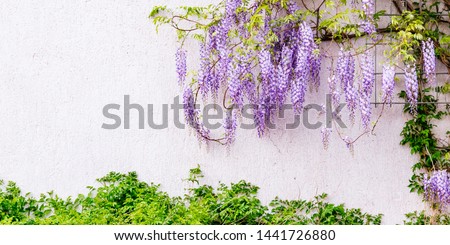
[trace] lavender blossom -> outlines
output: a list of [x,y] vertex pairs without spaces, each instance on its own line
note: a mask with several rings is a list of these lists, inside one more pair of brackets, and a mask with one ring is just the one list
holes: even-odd
[[270,52],[267,50],[262,50],[259,54],[259,63],[261,71],[263,95],[268,97],[270,101],[269,102],[270,104],[275,105],[277,100],[277,88],[275,78],[275,68],[272,62]]
[[375,14],[375,0],[363,0],[361,1],[363,5],[363,10],[366,15],[370,16],[374,14]]
[[418,95],[418,85],[417,74],[414,66],[412,67],[411,68],[408,64],[405,69],[405,80],[406,92],[408,101],[410,104],[411,114],[415,114],[417,109]]
[[193,128],[196,128],[198,123],[197,110],[195,107],[195,99],[191,88],[187,87],[184,91],[183,98],[183,105],[186,123]]
[[[208,85],[208,90],[209,90],[214,101],[216,101],[218,97],[218,91],[220,86],[220,82],[221,76],[217,75],[220,74],[215,70],[218,70],[217,68],[215,69],[211,66],[210,61],[208,61],[208,67],[209,65],[207,77],[203,78],[208,80],[203,83]],[[217,50],[219,41],[218,38],[218,26],[211,26],[208,32],[208,38],[209,36],[208,42],[205,48],[208,52],[208,53],[212,53],[215,50]],[[203,75],[207,74],[204,71]]]
[[345,89],[346,97],[347,107],[349,110],[349,117],[351,122],[354,123],[355,121],[355,113],[357,108],[358,102],[359,94],[357,90],[354,86],[353,84],[348,84],[346,90]]
[[302,46],[307,48],[308,52],[308,54],[309,56],[312,52],[314,45],[314,36],[313,32],[311,28],[306,22],[302,22],[299,27],[298,34],[299,35]]
[[362,8],[365,16],[365,20],[361,23],[362,29],[363,27],[364,32],[370,35],[376,32],[376,29],[374,24],[373,23],[374,21],[373,16],[375,13],[375,0],[362,0]]
[[434,171],[429,178],[425,173],[423,183],[425,194],[425,200],[441,204],[441,207],[446,207],[450,205],[450,174],[446,170]]
[[328,78],[329,93],[330,93],[332,98],[332,102],[335,107],[339,106],[340,100],[340,93],[339,88],[337,85],[336,79],[334,75]]
[[289,0],[287,4],[288,9],[288,13],[291,14],[295,13],[297,11],[301,9],[299,7],[295,0]]
[[389,65],[384,65],[383,67],[382,84],[382,88],[383,92],[382,99],[385,103],[391,104],[394,91],[395,83],[395,70],[393,66]]
[[205,101],[206,101],[208,94],[210,86],[211,75],[210,74],[210,66],[209,53],[208,46],[203,43],[201,43],[200,52],[200,67],[198,77],[198,81],[199,89],[200,93]]
[[374,24],[371,21],[365,20],[363,21],[362,21],[360,25],[365,33],[369,34],[370,35],[374,33],[376,33],[376,28]]
[[242,0],[228,0],[226,1],[225,10],[225,18],[231,18],[235,16],[236,15],[236,11],[238,7],[242,4]]
[[255,104],[254,113],[254,120],[256,128],[257,128],[258,136],[261,137],[265,134],[266,127],[265,122],[266,114],[266,110],[265,108],[263,98],[262,100],[259,104]]
[[375,82],[375,68],[374,64],[373,59],[369,54],[369,51],[366,51],[363,56],[362,67],[362,73],[363,77],[362,86],[362,92],[369,96],[369,98],[372,94],[373,89]]
[[216,50],[217,48],[217,26],[211,26],[208,31],[208,35],[209,39],[208,39],[209,41],[207,45],[209,50]]
[[311,56],[310,62],[311,82],[312,87],[315,88],[316,92],[317,92],[320,86],[320,79],[319,75],[321,70],[321,58],[322,58],[319,52],[319,50],[316,44],[314,44],[315,46],[315,48],[312,55]]
[[361,118],[363,127],[366,131],[369,129],[371,116],[372,112],[370,101],[370,96],[367,94],[363,92],[361,92],[360,95],[360,104]]
[[186,60],[186,51],[180,48],[179,48],[176,53],[176,69],[178,76],[178,83],[181,87],[183,85],[185,80],[186,80],[187,69]]
[[436,72],[435,68],[436,64],[435,52],[434,48],[434,44],[433,40],[429,39],[426,41],[422,41],[422,52],[424,64],[424,75],[428,83],[429,82],[434,82],[436,79]]
[[353,56],[348,52],[340,51],[339,55],[338,62],[335,73],[337,80],[340,80],[342,90],[344,91],[346,100],[347,106],[350,112],[349,114],[351,122],[354,122],[355,117],[355,113],[358,103],[358,92],[354,84],[355,62]]
[[246,26],[246,25],[250,20],[250,15],[245,12],[239,12],[241,13],[237,14],[238,24],[238,31],[241,36],[246,39],[250,37],[250,34]]
[[301,47],[298,54],[297,59],[295,71],[295,78],[292,84],[291,91],[291,100],[293,105],[294,113],[299,114],[302,112],[307,88],[307,84],[309,77],[309,70],[310,72],[308,61],[308,49]]
[[354,143],[352,138],[348,137],[350,136],[345,136],[344,139],[343,139],[346,144],[346,146],[353,155],[354,152],[354,147],[353,143]]
[[237,124],[237,118],[236,111],[234,110],[230,110],[232,111],[227,112],[227,116],[226,116],[224,124],[225,134],[225,142],[227,146],[228,149],[234,141],[235,140]]
[[292,64],[292,51],[288,46],[284,46],[282,50],[282,54],[281,61],[278,66],[277,69],[277,105],[281,107],[284,103],[286,95],[286,93],[290,84],[290,79],[289,81],[291,70]]
[[242,108],[243,103],[242,92],[242,86],[241,82],[240,77],[242,71],[242,67],[241,66],[237,60],[235,60],[229,65],[231,66],[228,70],[228,85],[229,95],[232,100],[234,105],[238,108]]
[[370,124],[371,114],[372,114],[370,101],[371,99],[373,87],[375,83],[374,64],[372,58],[367,51],[364,53],[362,65],[362,72],[363,78],[362,83],[361,90],[359,94],[359,102],[361,114],[362,123],[365,130],[368,130]]
[[199,142],[205,142],[209,139],[209,135],[210,131],[204,125],[199,122],[199,111],[196,107],[195,102],[195,98],[191,88],[187,87],[184,91],[183,96],[183,105],[186,123],[193,129],[195,130],[196,135],[199,140]]
[[321,129],[322,139],[323,146],[325,150],[327,150],[329,145],[329,140],[331,139],[329,139],[332,132],[332,129],[331,128],[327,128],[325,127]]
[[225,16],[220,22],[216,31],[216,40],[215,40],[217,48],[219,59],[217,66],[218,67],[216,73],[219,84],[226,81],[225,76],[227,74],[227,70],[231,61],[230,57],[231,53],[227,46],[228,42],[228,34],[234,25],[234,20],[236,17],[236,9],[242,4],[241,0],[227,0],[225,8]]
[[[319,74],[321,66],[321,57],[320,52],[317,45],[314,41],[314,35],[312,30],[310,26],[304,21],[299,28],[299,44],[295,43],[298,45],[297,57],[301,55],[306,56],[307,62],[307,66],[304,67],[308,70],[310,81],[311,88],[317,89],[320,84],[319,78]],[[298,60],[298,58],[295,59]]]

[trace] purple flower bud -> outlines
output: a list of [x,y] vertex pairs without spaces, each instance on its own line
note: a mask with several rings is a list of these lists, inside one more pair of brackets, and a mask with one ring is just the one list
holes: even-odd
[[349,112],[351,122],[354,122],[355,118],[355,113],[359,100],[358,92],[354,84],[355,62],[353,56],[348,52],[340,51],[339,55],[338,62],[335,73],[336,79],[341,82],[341,87],[345,94],[346,101]]
[[373,58],[369,53],[369,51],[366,51],[363,56],[362,67],[363,80],[362,83],[362,92],[366,94],[367,95],[371,96],[375,82],[375,68],[373,60]]
[[229,150],[229,148],[234,141],[235,140],[237,124],[237,119],[236,110],[232,110],[228,112],[227,111],[227,116],[226,116],[224,124],[225,134],[225,141],[228,148]]
[[198,82],[200,93],[205,101],[206,101],[208,94],[210,86],[211,77],[210,70],[210,63],[208,46],[203,43],[201,43],[200,52],[200,67],[198,77]]
[[292,56],[293,52],[292,51],[288,46],[284,46],[282,50],[282,54],[281,61],[278,65],[277,70],[277,106],[281,107],[284,103],[286,95],[286,93],[290,84],[290,78],[292,63]]
[[365,20],[361,23],[361,27],[363,28],[364,32],[370,35],[374,33],[376,33],[376,29],[374,23],[373,15],[375,14],[375,0],[362,0],[362,8],[365,16]]
[[423,63],[424,75],[428,83],[429,82],[434,82],[436,79],[436,67],[435,69],[436,63],[435,52],[434,48],[434,44],[433,40],[429,39],[426,41],[422,41],[422,47]]
[[393,94],[395,85],[395,70],[393,66],[388,65],[384,65],[383,68],[382,83],[382,87],[383,93],[382,100],[386,103],[391,103],[392,101]]
[[183,85],[185,80],[186,80],[187,69],[186,60],[186,53],[184,49],[179,48],[176,53],[176,69],[178,76],[178,83],[181,87]]
[[196,135],[200,142],[205,142],[209,139],[209,135],[210,131],[202,124],[199,121],[199,111],[195,106],[195,98],[191,88],[187,87],[184,91],[183,98],[183,105],[185,116],[186,123],[193,129],[195,130]]
[[425,200],[440,204],[442,208],[448,207],[450,204],[450,174],[444,170],[434,171],[429,178],[425,173],[423,183]]
[[329,139],[332,132],[332,129],[331,128],[327,128],[325,127],[321,129],[322,139],[323,146],[325,150],[327,150],[329,145]]
[[415,114],[417,109],[418,95],[418,85],[417,74],[414,66],[412,67],[411,68],[408,64],[405,69],[405,81],[407,98],[409,103],[410,103],[411,113]]
[[362,124],[364,129],[367,130],[369,129],[371,116],[372,111],[371,108],[370,100],[370,96],[363,92],[361,93],[360,94],[360,107]]

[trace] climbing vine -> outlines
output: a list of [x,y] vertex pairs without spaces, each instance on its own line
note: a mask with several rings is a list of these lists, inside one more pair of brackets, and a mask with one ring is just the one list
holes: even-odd
[[[321,130],[324,147],[328,146],[333,129],[350,150],[361,136],[372,133],[385,110],[394,103],[395,89],[403,90],[398,96],[405,101],[404,112],[411,115],[401,133],[402,139],[401,144],[410,146],[412,154],[418,154],[421,160],[412,166],[413,172],[409,187],[413,191],[424,195],[424,200],[429,201],[434,209],[442,212],[450,203],[450,168],[449,131],[444,136],[435,134],[435,120],[447,120],[444,127],[448,126],[449,105],[438,98],[450,92],[448,76],[436,72],[437,59],[450,71],[450,29],[449,1],[391,1],[399,14],[389,14],[386,9],[377,9],[375,0],[347,1],[314,0],[308,1],[274,0],[224,0],[217,4],[200,7],[181,7],[173,10],[165,6],[155,6],[150,15],[157,28],[166,23],[176,29],[181,44],[175,55],[179,86],[183,88],[184,107],[186,122],[194,131],[200,142],[216,142],[230,147],[234,142],[240,118],[247,109],[246,104],[250,104],[257,135],[263,137],[270,133],[270,125],[286,105],[291,105],[295,114],[300,114],[307,110],[305,103],[309,93],[313,94],[324,85],[331,97],[330,107],[338,109],[341,102],[345,102],[350,124],[358,123],[362,126],[356,137],[347,136],[337,127],[332,128],[328,125]],[[228,112],[223,124],[223,134],[219,136],[204,125],[200,109],[195,106],[200,100],[205,103],[209,101],[220,101],[224,109]],[[382,108],[378,116],[373,115],[376,77],[373,50],[380,45],[389,45],[382,67],[381,96]],[[188,71],[186,41],[191,38],[199,41],[199,70]],[[338,113],[332,116],[340,120],[342,114]],[[325,66],[323,60],[329,60],[331,65]],[[319,84],[326,79],[328,84]]]

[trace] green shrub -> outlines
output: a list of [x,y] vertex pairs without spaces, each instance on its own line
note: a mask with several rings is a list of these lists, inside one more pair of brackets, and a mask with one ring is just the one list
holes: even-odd
[[415,212],[409,213],[404,216],[406,216],[406,220],[404,222],[405,225],[450,225],[450,215],[446,214],[442,214],[428,215],[423,211],[420,212],[416,211]]
[[160,186],[152,183],[148,184],[139,180],[135,172],[124,174],[113,172],[98,180],[100,187],[88,187],[88,194],[71,198],[63,199],[51,192],[41,195],[39,199],[35,199],[29,194],[22,195],[21,190],[11,181],[5,186],[3,182],[0,183],[0,224],[43,224],[47,225],[62,224],[72,225],[79,224],[141,224],[158,225],[169,224],[242,225],[265,224],[269,225],[304,224],[322,224],[326,225],[339,224],[381,224],[381,215],[372,215],[365,213],[358,209],[346,209],[343,204],[336,205],[325,202],[326,194],[319,195],[310,201],[302,200],[281,200],[277,198],[270,203],[269,207],[263,205],[257,196],[259,188],[245,181],[241,181],[230,185],[220,184],[217,188],[207,185],[200,185],[199,181],[203,176],[199,168],[191,169],[188,181],[196,187],[189,188],[186,195],[182,197],[172,197],[160,190]]

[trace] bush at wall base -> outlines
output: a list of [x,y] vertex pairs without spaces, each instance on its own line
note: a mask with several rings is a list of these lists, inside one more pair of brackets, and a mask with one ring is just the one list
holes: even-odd
[[373,215],[364,213],[359,209],[353,209],[345,208],[343,204],[337,205],[325,202],[326,194],[319,195],[309,201],[305,200],[281,200],[277,198],[271,202],[269,206],[264,206],[257,197],[258,187],[244,181],[228,185],[222,184],[217,188],[206,185],[199,185],[199,179],[203,176],[199,168],[191,169],[188,181],[197,187],[190,188],[184,197],[172,197],[160,190],[160,186],[139,181],[135,172],[124,174],[112,172],[97,181],[102,185],[98,188],[88,187],[89,191],[87,195],[80,194],[75,198],[62,199],[52,192],[42,195],[37,199],[28,194],[24,195],[14,182],[0,183],[0,224],[24,224],[28,225],[41,224],[47,225],[60,224],[76,225],[81,224],[147,224],[151,225],[178,224],[230,225],[235,224],[245,225],[249,224],[280,225],[295,224],[304,225],[309,224],[338,225],[358,225],[381,224],[382,214]]

